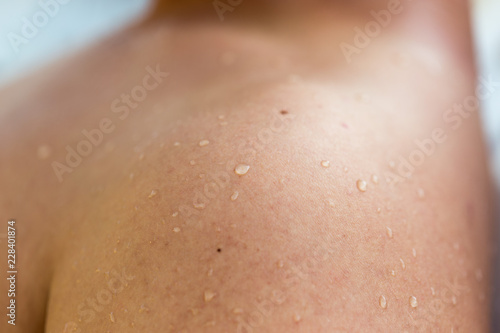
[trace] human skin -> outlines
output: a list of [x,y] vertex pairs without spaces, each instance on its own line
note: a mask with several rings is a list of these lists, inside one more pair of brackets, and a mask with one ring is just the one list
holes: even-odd
[[[296,2],[242,3],[221,23],[211,4],[187,9],[161,4],[149,19],[85,51],[36,73],[0,91],[0,189],[0,221],[16,218],[18,231],[18,317],[15,329],[2,320],[0,330],[7,332],[168,332],[488,332],[490,314],[490,278],[493,235],[490,181],[477,111],[465,112],[459,117],[446,111],[475,93],[476,84],[466,2],[427,1],[403,3],[403,10],[348,64],[339,46],[342,42],[353,43],[354,29],[371,21],[370,10],[387,10],[387,2]],[[108,117],[114,127],[70,173],[56,174],[54,163],[66,164],[66,145],[75,149],[85,137],[80,132],[97,128]],[[112,103],[143,83],[149,69],[160,71],[158,85],[126,113],[124,103]],[[434,137],[440,141],[410,174],[398,175],[400,156],[406,159],[419,148],[415,143]],[[233,171],[240,163],[251,167],[244,176]],[[50,147],[50,154],[39,147]]]

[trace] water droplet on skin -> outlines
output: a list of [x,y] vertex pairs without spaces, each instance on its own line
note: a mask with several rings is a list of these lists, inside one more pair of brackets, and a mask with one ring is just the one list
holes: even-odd
[[380,183],[379,182],[379,179],[377,175],[372,175],[372,179],[371,177],[373,183],[376,184]]
[[435,296],[436,294],[435,290],[432,286],[431,288],[431,292],[432,296]]
[[193,204],[193,206],[197,209],[204,209],[206,207],[205,203],[200,203],[198,204]]
[[196,165],[196,161],[192,160],[190,162],[191,167],[192,166]]
[[366,181],[362,180],[358,180],[356,184],[357,187],[359,191],[364,192],[368,191],[367,190],[367,185]]
[[173,230],[173,232],[178,233],[182,230],[178,227],[174,227]]
[[377,213],[381,213],[381,208],[377,208]]
[[225,116],[224,115],[220,115],[219,114],[218,119],[221,120],[225,119]]
[[348,173],[349,169],[346,167],[344,167],[344,172],[347,173]]
[[148,198],[150,198],[150,199],[154,197],[158,194],[158,190],[154,189],[153,189],[149,195]]
[[417,194],[420,199],[424,199],[425,197],[425,191],[421,188],[417,190]]
[[390,161],[389,163],[389,167],[392,169],[394,169],[396,165],[394,161]]
[[405,261],[404,263],[403,259],[400,259],[402,269],[405,270],[406,268]]
[[202,147],[204,147],[208,145],[209,143],[209,141],[207,140],[203,140],[199,142],[199,146]]
[[45,160],[49,158],[51,154],[52,150],[48,145],[41,145],[43,146],[39,146],[37,150],[37,155],[40,160]]
[[213,274],[213,268],[209,268],[209,270],[207,272],[207,276],[212,276]]
[[301,317],[299,314],[294,314],[293,318],[294,322],[298,323],[299,322],[300,322],[302,318]]
[[457,300],[456,296],[454,294],[452,297],[452,304],[455,305],[456,305],[458,301]]
[[233,308],[233,313],[236,314],[243,314],[244,312],[245,311],[241,308],[235,308],[234,310]]
[[328,200],[328,205],[331,207],[335,207],[335,202],[331,199]]
[[250,167],[249,165],[244,164],[240,164],[236,166],[235,170],[234,170],[237,175],[241,176],[245,175],[249,171]]
[[321,162],[321,164],[324,168],[328,168],[330,165],[330,161],[325,160]]
[[282,260],[278,260],[277,265],[278,268],[283,268],[284,266],[284,261]]
[[144,304],[142,304],[139,310],[139,313],[145,313],[143,312],[149,313],[149,308]]
[[216,295],[217,294],[212,291],[208,290],[204,292],[204,298],[205,302],[210,302]]
[[412,308],[416,308],[418,306],[418,302],[416,297],[415,296],[411,296],[409,299],[409,303]]
[[385,297],[386,296],[381,295],[383,296],[380,296],[379,300],[379,304],[382,309],[386,309],[387,307],[387,301]]
[[114,255],[115,254],[117,253],[117,249],[115,247],[113,250]]
[[174,146],[180,146],[180,142],[174,142]]
[[237,200],[238,196],[239,196],[239,192],[235,191],[231,196],[231,200],[233,201]]
[[392,276],[396,276],[396,274],[395,270],[391,270],[391,274]]
[[172,217],[177,217],[179,213],[180,212],[174,212],[172,215]]
[[204,327],[209,327],[214,326],[216,325],[216,321],[215,320],[211,320],[204,324]]
[[413,257],[415,257],[416,259],[417,253],[415,247],[414,249],[413,247],[412,252]]
[[387,236],[392,239],[393,237],[393,232],[391,228],[387,227],[386,226]]
[[454,250],[459,251],[460,247],[459,243],[454,243],[453,246]]
[[109,315],[110,321],[113,323],[115,323],[115,318],[113,313],[112,311]]

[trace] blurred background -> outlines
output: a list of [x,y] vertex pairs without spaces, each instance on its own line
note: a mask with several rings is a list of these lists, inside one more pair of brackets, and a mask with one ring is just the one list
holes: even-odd
[[[48,62],[55,61],[59,56],[77,51],[137,20],[140,20],[149,8],[151,0],[58,0],[67,3],[56,9],[52,8],[51,18],[37,31],[31,31],[33,37],[22,41],[17,51],[12,45],[12,33],[20,34],[24,17],[31,18],[43,9],[42,4],[52,2],[48,0],[0,0],[0,88],[19,77]],[[500,0],[472,0],[472,18],[476,44],[477,64],[481,76],[486,77],[490,76],[496,82],[500,82]],[[500,90],[496,89],[494,97],[482,102],[483,121],[487,140],[491,154],[492,169],[500,189]],[[496,322],[500,322],[500,292],[496,298],[495,304]],[[497,265],[497,281],[500,281],[500,265]],[[500,333],[500,327],[495,322],[493,330]]]

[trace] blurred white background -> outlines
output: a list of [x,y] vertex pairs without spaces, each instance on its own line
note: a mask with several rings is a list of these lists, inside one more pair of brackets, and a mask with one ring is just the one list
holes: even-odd
[[[67,4],[61,5],[59,9],[27,44],[20,45],[20,52],[15,52],[9,40],[9,33],[15,32],[19,34],[23,24],[22,17],[31,17],[41,10],[40,2],[47,3],[51,0],[0,0],[0,87],[35,68],[55,59],[64,53],[73,52],[106,35],[112,33],[134,20],[138,20],[147,11],[151,0],[58,0]],[[482,76],[486,77],[491,76],[496,82],[500,81],[500,0],[474,0],[473,5],[473,21],[477,52],[478,67]],[[500,90],[497,91],[494,97],[483,102],[483,114],[484,126],[491,152],[493,169],[500,185]],[[495,313],[500,314],[500,294],[496,296]],[[500,331],[500,325],[494,324],[493,331]],[[500,269],[496,280],[500,282]]]

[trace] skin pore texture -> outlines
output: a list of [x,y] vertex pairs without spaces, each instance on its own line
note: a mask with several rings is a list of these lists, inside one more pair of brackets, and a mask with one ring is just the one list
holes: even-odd
[[[367,46],[359,49],[347,62],[340,43],[354,44],[355,30],[373,20],[370,10],[387,10],[387,1],[329,2],[277,1],[270,4],[244,2],[227,12],[222,23],[211,3],[173,11],[164,1],[147,20],[89,49],[43,69],[1,90],[0,135],[0,207],[1,221],[16,218],[18,231],[18,317],[15,329],[2,320],[1,332],[348,332],[488,332],[490,316],[490,277],[493,242],[491,191],[477,108],[459,108],[475,93],[476,82],[465,1],[437,1],[401,2],[401,9]],[[9,289],[4,278],[1,290]]]

